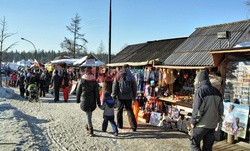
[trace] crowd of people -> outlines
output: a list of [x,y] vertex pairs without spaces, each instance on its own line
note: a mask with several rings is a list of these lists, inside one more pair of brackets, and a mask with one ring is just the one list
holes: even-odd
[[53,92],[55,97],[54,101],[56,102],[59,101],[59,89],[62,88],[64,93],[64,101],[67,102],[69,97],[69,91],[70,83],[73,78],[73,72],[71,75],[67,70],[67,69],[63,70],[59,70],[49,71],[45,68],[36,68],[32,67],[34,68],[30,68],[24,69],[24,68],[17,70],[19,71],[14,71],[8,70],[7,74],[6,83],[8,85],[12,87],[19,87],[20,93],[21,96],[27,99],[29,99],[30,95],[30,87],[31,85],[36,87],[37,95],[41,97],[45,97],[45,94],[48,93],[50,88],[52,88],[55,90],[51,92]]
[[[67,102],[69,97],[69,90],[73,79],[79,81],[76,90],[76,102],[80,104],[80,108],[86,113],[86,123],[85,128],[91,136],[94,135],[92,119],[92,112],[98,107],[103,110],[103,118],[102,131],[106,133],[108,122],[110,122],[115,136],[118,136],[118,128],[123,129],[123,108],[125,107],[128,114],[129,123],[133,131],[136,131],[137,127],[137,122],[131,106],[136,100],[137,87],[135,78],[131,73],[127,64],[122,68],[117,68],[116,72],[112,73],[107,70],[102,74],[97,73],[90,67],[86,68],[81,74],[81,76],[75,76],[66,69],[58,70],[54,70],[53,73],[46,70],[28,69],[19,71],[18,73],[14,72],[10,74],[11,84],[14,87],[18,85],[20,89],[20,95],[23,96],[26,91],[26,97],[29,96],[28,86],[31,84],[36,84],[40,91],[40,96],[45,96],[45,93],[49,93],[49,88],[54,88],[54,101],[59,102],[59,92],[62,87],[63,89],[64,97],[64,101]],[[214,140],[214,132],[218,122],[223,115],[223,106],[221,94],[219,90],[211,84],[208,72],[206,70],[202,70],[198,75],[199,86],[195,92],[191,124],[193,131],[191,135],[191,150],[201,150],[200,145],[200,141],[203,140],[203,150],[211,150]],[[116,105],[118,109],[115,123],[114,106]],[[75,77],[80,77],[77,79],[73,77]]]

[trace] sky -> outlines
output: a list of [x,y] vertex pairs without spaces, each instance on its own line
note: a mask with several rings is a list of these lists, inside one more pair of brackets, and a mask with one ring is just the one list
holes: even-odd
[[[248,0],[112,0],[112,42],[111,46],[112,54],[116,54],[127,45],[142,43],[149,41],[183,37],[187,37],[195,31],[195,28],[207,26],[227,23],[249,19],[250,15],[250,6],[245,5]],[[38,50],[49,50],[62,51],[60,44],[65,37],[73,39],[73,35],[65,27],[70,25],[72,19],[78,14],[81,19],[80,26],[82,27],[80,33],[85,34],[85,38],[88,42],[86,45],[88,52],[97,52],[102,41],[105,49],[108,54],[109,24],[109,0],[0,0],[0,21],[5,17],[8,26],[7,33],[17,33],[6,39],[5,47],[14,42],[18,42],[11,50],[24,51],[31,51],[35,49],[29,42],[21,40],[22,37],[32,42]]]

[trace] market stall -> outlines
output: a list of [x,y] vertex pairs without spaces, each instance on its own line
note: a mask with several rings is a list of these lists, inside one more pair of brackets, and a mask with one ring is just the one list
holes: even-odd
[[[221,51],[216,51],[210,52],[219,65],[224,59],[226,64],[225,73],[224,95],[224,112],[226,117],[223,122],[222,129],[224,132],[228,134],[227,139],[228,143],[232,143],[235,141],[239,141],[239,139],[246,141],[250,143],[249,124],[249,117],[250,95],[250,51],[249,47],[239,47],[239,48],[220,50]],[[230,122],[226,116],[229,116],[233,117]],[[221,57],[223,59],[217,59]],[[231,125],[227,123],[232,123]]]

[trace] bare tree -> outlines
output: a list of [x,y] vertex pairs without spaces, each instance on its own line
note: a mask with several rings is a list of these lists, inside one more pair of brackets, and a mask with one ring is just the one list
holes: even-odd
[[[3,52],[6,52],[15,45],[17,44],[16,42],[12,43],[12,44],[5,48],[4,45],[5,40],[10,37],[14,35],[16,33],[9,33],[5,32],[7,31],[7,23],[5,19],[5,17],[3,17],[3,20],[0,20],[0,70],[2,67],[2,58]],[[0,74],[0,87],[2,87],[2,74]]]
[[248,0],[246,3],[246,5],[250,6],[250,1]]
[[105,46],[104,45],[102,40],[97,50],[97,55],[100,60],[105,61],[106,57],[105,59],[106,56],[105,51]]
[[103,43],[103,42],[102,40],[98,48],[97,53],[99,54],[103,54],[105,51],[105,47]]
[[[86,51],[85,45],[87,42],[88,41],[84,38],[85,34],[81,34],[80,31],[81,30],[80,23],[81,20],[77,13],[74,19],[73,17],[71,20],[72,21],[70,25],[71,26],[66,26],[67,30],[74,35],[73,36],[73,40],[65,37],[64,41],[61,44],[61,48],[66,49],[70,52],[71,52],[74,58],[75,58],[77,52],[80,53],[80,51]],[[81,44],[78,43],[78,41],[81,41]]]

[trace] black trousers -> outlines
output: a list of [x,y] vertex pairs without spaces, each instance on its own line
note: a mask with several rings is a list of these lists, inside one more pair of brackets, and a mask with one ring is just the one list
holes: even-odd
[[40,88],[40,98],[41,96],[45,97],[45,91],[46,93],[45,88]]
[[[192,134],[191,135],[191,150],[194,151],[212,151],[212,147],[214,142],[214,135],[215,129],[211,129],[198,127],[195,127],[193,130]],[[200,144],[201,140],[203,140],[203,145],[201,150]]]
[[133,130],[136,130],[137,126],[137,125],[136,121],[135,116],[132,109],[132,99],[124,100],[126,99],[119,99],[118,101],[118,105],[117,120],[117,124],[118,128],[123,128],[123,110],[124,106],[125,106],[128,116],[129,122],[130,120],[130,125]]
[[25,88],[23,87],[18,88],[20,89],[20,95],[23,96],[24,96],[25,90]]
[[59,101],[59,93],[60,87],[54,87],[54,91],[55,95],[54,99],[55,103],[57,101]]

